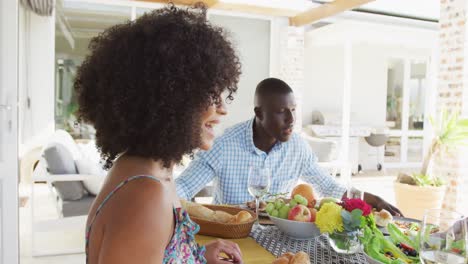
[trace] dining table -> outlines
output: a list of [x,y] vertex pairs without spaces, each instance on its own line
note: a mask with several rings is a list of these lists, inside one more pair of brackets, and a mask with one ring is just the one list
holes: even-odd
[[[241,250],[243,257],[243,263],[250,264],[270,264],[278,257],[287,252],[295,253],[299,251],[303,251],[309,255],[312,264],[372,264],[377,263],[371,259],[362,251],[352,254],[340,254],[334,251],[329,244],[327,235],[322,235],[308,239],[303,240],[290,237],[285,234],[273,225],[255,225],[249,236],[241,239],[227,239],[238,244]],[[220,238],[201,235],[196,235],[196,240],[199,244],[204,245],[211,241]]]
[[[226,239],[236,243],[237,243],[242,253],[243,261],[245,264],[249,264],[272,263],[276,259],[274,255],[259,245],[254,239],[250,237],[238,239]],[[218,239],[219,238],[213,237],[200,235],[196,235],[196,240],[200,245],[205,245],[211,241]]]

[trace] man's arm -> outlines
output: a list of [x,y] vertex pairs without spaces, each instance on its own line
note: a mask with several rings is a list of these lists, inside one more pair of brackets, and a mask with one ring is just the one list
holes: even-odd
[[189,200],[195,196],[201,189],[214,179],[218,170],[221,166],[221,160],[223,156],[223,141],[218,138],[215,142],[212,148],[208,151],[201,151],[197,153],[195,159],[190,163],[188,167],[175,181],[176,185],[177,193],[180,198]]
[[[324,197],[329,196],[341,199],[347,198],[347,191],[346,187],[340,184],[326,171],[317,165],[317,159],[307,143],[303,139],[302,141],[304,145],[303,162],[303,167],[302,176],[303,180],[313,185],[315,190],[319,192]],[[395,207],[378,196],[365,192],[364,195],[364,200],[370,205],[378,210],[386,209],[388,211],[393,215],[402,215],[402,213]]]
[[205,186],[211,181],[212,181],[215,175],[215,169],[202,157],[198,156],[196,159],[191,162],[186,170],[175,180],[178,197],[184,199],[189,200],[193,197]]
[[[380,210],[384,209],[388,211],[393,215],[399,216],[403,216],[399,209],[387,202],[383,199],[380,197],[367,192],[364,192],[364,201],[373,207],[380,211]],[[347,193],[346,191],[343,195],[342,199],[348,198],[347,197]]]

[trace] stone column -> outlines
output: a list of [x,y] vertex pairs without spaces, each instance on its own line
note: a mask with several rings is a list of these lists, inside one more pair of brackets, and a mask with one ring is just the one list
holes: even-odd
[[302,101],[304,85],[304,55],[305,51],[304,40],[304,27],[291,27],[283,24],[279,26],[279,32],[282,37],[280,38],[279,49],[280,54],[279,59],[279,66],[277,76],[273,76],[280,78],[290,85],[290,86],[294,91],[297,105],[296,112],[296,118],[295,131],[299,133],[302,129]]
[[[456,112],[468,118],[468,39],[466,19],[466,13],[468,6],[468,0],[441,0],[439,27],[439,59],[438,82],[436,94],[437,100],[437,113],[444,109],[450,112]],[[443,205],[443,208],[459,211],[464,214],[468,214],[468,160],[467,149],[458,148],[450,153],[443,156],[440,162],[444,164],[444,168],[443,173],[447,180],[448,185]]]

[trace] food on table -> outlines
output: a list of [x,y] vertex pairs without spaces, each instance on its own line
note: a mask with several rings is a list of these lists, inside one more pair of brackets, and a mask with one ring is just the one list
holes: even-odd
[[[265,211],[270,215],[275,217],[279,217],[280,213],[281,212],[283,213],[281,214],[283,217],[286,211],[289,212],[289,207],[286,203],[284,199],[280,198],[277,198],[277,199],[269,201],[266,206]],[[287,216],[287,213],[286,216],[284,217],[286,220]]]
[[295,196],[296,195],[300,195],[305,198],[308,202],[307,208],[308,207],[314,208],[312,207],[314,207],[316,203],[316,199],[312,185],[308,184],[299,184],[292,190],[291,195],[292,200]]
[[[420,229],[420,225],[419,223],[404,221],[394,221],[394,223],[405,235],[413,237],[417,236]],[[433,229],[432,228],[431,233],[438,232],[438,229]]]
[[278,217],[279,215],[279,211],[276,209],[274,209],[271,213],[270,215],[274,217]]
[[290,260],[286,257],[281,257],[272,262],[272,264],[289,264]]
[[285,205],[285,203],[283,199],[277,199],[274,204],[275,204],[275,208],[278,210]]
[[310,222],[315,222],[316,218],[317,210],[314,208],[309,208],[309,209],[311,213],[311,217]]
[[292,199],[289,204],[289,205],[291,208],[297,205],[298,203],[296,200]]
[[195,217],[211,221],[222,223],[234,223],[236,224],[249,222],[253,217],[249,212],[245,211],[241,211],[235,215],[232,215],[226,212],[218,210],[213,210],[211,209],[196,203],[190,202],[183,200],[181,200],[182,207],[187,211],[189,215]]
[[310,221],[313,222],[315,221],[315,217],[316,211],[314,208],[309,208],[305,206],[310,205],[308,200],[300,194],[295,194],[291,200],[281,198],[277,198],[268,202],[265,209],[267,213],[271,216],[295,221],[308,222]]
[[374,214],[375,221],[378,226],[385,227],[390,223],[393,221],[393,216],[387,210],[383,209],[379,212],[375,211]]
[[391,223],[387,224],[387,229],[390,235],[391,240],[397,245],[399,244],[406,245],[410,246],[413,249],[418,249],[419,247],[418,243],[417,242],[412,240],[409,236],[404,234],[395,224]]
[[286,205],[282,206],[279,210],[279,215],[278,213],[279,218],[285,219],[288,218],[288,215],[291,209],[288,205]]
[[229,223],[243,223],[248,222],[253,218],[251,214],[249,212],[245,211],[241,211],[235,215],[234,216]]
[[[249,209],[254,210],[256,209],[256,204],[255,200],[251,201],[246,202],[246,205]],[[264,212],[266,208],[267,204],[265,203],[267,202],[261,201],[259,203],[259,209],[258,207],[259,212]]]
[[299,194],[295,194],[297,195],[294,195],[294,200],[298,202],[297,203],[301,204],[307,207],[309,205],[309,201],[306,198]]
[[291,220],[303,222],[310,222],[312,217],[309,208],[301,204],[298,204],[290,210],[288,216],[288,220]]
[[387,229],[390,235],[390,239],[383,236],[382,232],[377,227],[372,213],[369,218],[366,226],[364,226],[361,241],[364,246],[364,250],[370,257],[383,263],[387,263],[391,264],[396,263],[419,263],[417,242],[408,237],[401,232],[398,227],[391,223],[387,224]]
[[285,253],[275,260],[272,264],[310,264],[310,258],[307,253],[303,252],[304,251],[300,251],[295,254],[290,252]]
[[320,200],[318,211],[319,210],[320,210],[323,205],[327,203],[339,203],[340,201],[340,200],[333,197],[325,197]]

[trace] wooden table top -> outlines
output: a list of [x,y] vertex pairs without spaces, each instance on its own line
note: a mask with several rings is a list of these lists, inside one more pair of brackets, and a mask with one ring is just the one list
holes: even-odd
[[[257,244],[255,240],[250,237],[239,239],[226,239],[234,242],[238,244],[242,252],[243,258],[243,262],[246,264],[254,264],[258,263],[267,264],[272,263],[276,258],[269,252],[258,244]],[[196,235],[196,240],[198,244],[204,245],[213,240],[217,239],[216,237],[212,237],[200,235]]]

